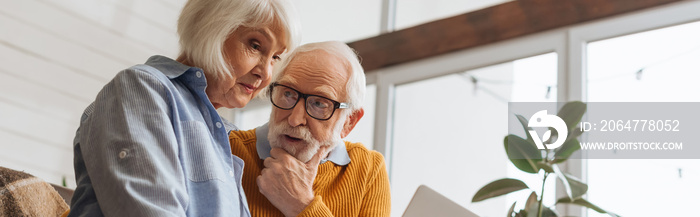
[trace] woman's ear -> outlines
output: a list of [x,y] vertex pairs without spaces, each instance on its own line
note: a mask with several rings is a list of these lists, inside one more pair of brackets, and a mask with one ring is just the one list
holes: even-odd
[[353,111],[351,115],[346,119],[344,125],[343,124],[343,129],[341,133],[341,138],[345,138],[354,128],[359,121],[363,116],[364,115],[364,111],[361,107],[359,110]]

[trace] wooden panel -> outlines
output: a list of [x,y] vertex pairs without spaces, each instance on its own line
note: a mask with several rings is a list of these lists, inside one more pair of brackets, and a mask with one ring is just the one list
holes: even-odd
[[[84,101],[92,101],[102,87],[107,83],[75,72],[69,69],[51,62],[43,58],[25,53],[4,45],[0,43],[0,74],[3,78],[9,74],[29,80],[39,85],[52,89],[53,91],[62,93]],[[14,93],[21,96],[22,92],[2,92],[2,94],[7,94]]]
[[362,58],[362,64],[366,71],[430,57],[455,51],[474,47],[552,29],[576,24],[633,11],[652,7],[681,0],[517,0],[495,6],[398,31],[371,38],[349,43],[359,54]]
[[0,15],[0,25],[5,31],[0,31],[0,43],[7,44],[36,55],[79,73],[104,81],[108,81],[120,70],[128,66],[127,64],[118,62],[113,59],[100,55],[100,54],[66,40],[55,37],[30,26],[28,26],[10,17],[4,15]]
[[66,176],[70,187],[75,182],[72,164],[72,142],[77,126],[77,119],[73,124],[58,120],[50,116],[45,116],[18,106],[13,105],[0,101],[0,125],[0,148],[2,148],[2,152],[0,152],[0,165],[18,170],[22,170],[48,181],[55,183],[60,183],[62,177]]
[[28,111],[35,112],[38,114],[44,114],[56,119],[73,123],[78,123],[80,117],[84,109],[92,102],[87,100],[78,100],[60,92],[54,91],[50,88],[45,87],[34,82],[11,75],[4,75],[0,82],[0,93],[15,93],[13,94],[0,94],[0,101],[11,103],[23,107]]
[[59,147],[49,144],[48,145],[38,141],[27,139],[5,131],[0,130],[0,138],[3,138],[4,143],[12,144],[4,147],[2,152],[0,152],[0,159],[2,159],[2,167],[6,162],[10,161],[21,164],[25,169],[30,168],[48,171],[55,171],[61,174],[72,176],[73,172],[72,159],[73,161],[73,153],[72,144],[65,144],[64,147]]
[[[113,0],[100,0],[119,7],[131,12],[145,21],[151,23],[160,27],[167,31],[176,32],[177,21],[181,9],[184,3],[178,5],[173,3],[168,3],[168,1],[154,0],[139,0],[135,1]],[[84,1],[97,1],[95,0],[81,0]]]
[[[21,106],[6,102],[0,100],[0,129],[2,131],[39,142],[46,145],[51,145],[57,147],[70,147],[78,127],[79,120],[71,121],[64,121],[53,117],[49,115],[40,114]],[[3,141],[2,147],[11,146]]]
[[63,0],[59,1],[47,0],[0,0],[0,70],[0,151],[0,166],[26,171],[49,182],[60,184],[62,176],[66,176],[69,187],[74,187],[72,144],[82,111],[93,100],[100,89],[119,71],[127,67],[144,62],[150,55],[159,54],[174,57],[178,52],[177,36],[175,32],[176,19],[185,0]]
[[[88,20],[93,23],[102,28],[106,28],[111,31],[120,36],[132,39],[142,45],[157,50],[160,54],[168,56],[173,56],[177,55],[178,47],[177,35],[174,31],[163,28],[152,21],[136,15],[133,11],[127,10],[123,7],[118,7],[102,0],[64,0],[60,1],[41,1],[60,10],[66,11],[79,18]],[[163,10],[174,10],[171,8],[160,8]],[[176,20],[171,21],[176,23]]]
[[0,7],[0,13],[3,13],[19,22],[32,27],[47,34],[86,48],[101,55],[118,61],[122,64],[131,65],[144,62],[150,56],[156,53],[156,50],[144,47],[129,39],[111,32],[106,28],[94,25],[87,20],[76,17],[66,12],[34,0],[24,0],[22,1],[11,1],[4,7]]
[[[160,2],[164,5],[168,5],[170,7],[178,9],[178,12],[184,6],[187,1],[188,0],[153,0],[159,2]],[[116,0],[118,1],[120,0]]]

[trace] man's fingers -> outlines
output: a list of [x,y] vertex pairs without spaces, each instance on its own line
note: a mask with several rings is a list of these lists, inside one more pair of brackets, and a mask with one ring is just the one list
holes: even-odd
[[271,161],[275,160],[271,157],[267,157],[264,161],[263,163],[265,168],[268,168],[272,166],[270,165],[274,162]]
[[256,180],[258,187],[259,192],[264,195],[267,196],[268,194],[269,183],[266,182],[262,175],[261,175],[257,177]]
[[272,148],[270,152],[271,157],[276,159],[280,159],[281,157],[286,155],[290,155],[286,150],[279,148]]

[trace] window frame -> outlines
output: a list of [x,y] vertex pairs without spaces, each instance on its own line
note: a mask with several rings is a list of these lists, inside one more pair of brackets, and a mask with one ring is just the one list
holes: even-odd
[[[373,75],[377,86],[374,148],[385,156],[388,171],[391,179],[393,116],[394,92],[397,85],[428,79],[454,73],[461,72],[496,64],[551,52],[556,52],[557,57],[557,101],[562,102],[586,99],[586,47],[587,43],[614,37],[682,24],[700,20],[700,1],[682,1],[587,23],[557,29],[478,47],[370,71],[367,75]],[[586,180],[586,159],[579,160],[573,159],[561,165],[562,170]],[[559,205],[556,210],[563,215],[587,216],[587,209],[571,205]],[[557,198],[567,195],[558,181],[556,193]]]

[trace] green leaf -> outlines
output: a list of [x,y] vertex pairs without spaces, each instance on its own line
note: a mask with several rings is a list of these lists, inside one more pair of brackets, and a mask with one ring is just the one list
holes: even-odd
[[519,180],[515,179],[507,178],[503,178],[505,179],[500,179],[492,182],[481,188],[473,197],[472,202],[478,202],[487,199],[499,196],[513,192],[528,188],[528,186],[523,182]]
[[[537,194],[533,191],[528,198],[525,207],[524,211],[525,211],[527,217],[537,217],[538,212],[539,202],[537,198]],[[558,215],[556,212],[545,206],[542,207],[542,212],[541,217],[557,217]]]
[[562,145],[562,146],[557,149],[555,149],[555,153],[553,163],[560,163],[565,161],[576,151],[580,149],[580,142],[576,139],[572,139],[567,141]]
[[587,184],[583,183],[582,181],[577,178],[573,176],[568,174],[564,174],[564,175],[568,182],[571,188],[571,197],[574,198],[579,198],[581,197],[587,192],[588,188]]
[[524,130],[526,135],[527,135],[527,141],[532,142],[534,143],[533,139],[528,131],[532,128],[528,127],[528,120],[524,117],[521,115],[516,114],[517,119],[518,119],[522,126]]
[[536,163],[538,161],[542,161],[542,157],[540,152],[534,144],[530,143],[523,139],[515,135],[511,134],[504,139],[504,146],[508,157],[514,165],[516,167],[522,171],[529,173],[536,173],[540,170]]
[[570,130],[568,135],[567,136],[566,141],[568,141],[572,139],[574,139],[578,137],[584,133],[580,127],[577,127],[572,130]]
[[537,213],[539,205],[539,201],[537,200],[537,196],[535,192],[533,191],[528,198],[526,202],[525,209],[524,209],[527,214],[527,217],[537,217]]
[[507,217],[511,217],[513,216],[514,208],[517,202],[518,201],[514,202],[510,208],[507,213]]
[[561,180],[566,192],[568,197],[573,200],[576,199],[581,198],[581,196],[587,192],[588,186],[584,183],[571,175],[562,172],[557,165],[553,165],[554,172],[556,173],[558,178]]
[[558,213],[554,210],[550,209],[549,207],[543,206],[542,217],[558,217]]
[[581,206],[588,207],[586,208],[592,209],[599,213],[606,214],[610,215],[612,217],[618,217],[620,216],[616,214],[605,210],[597,206],[582,198],[580,198],[572,200],[569,198],[564,197],[557,200],[556,204],[564,203],[571,204],[575,204]]
[[545,172],[552,173],[554,172],[552,167],[548,164],[542,161],[538,161],[537,164],[538,168],[543,169]]
[[567,126],[569,130],[573,130],[582,118],[588,106],[584,103],[579,101],[573,101],[571,102],[567,103],[562,107],[557,115],[558,116],[563,119]]

